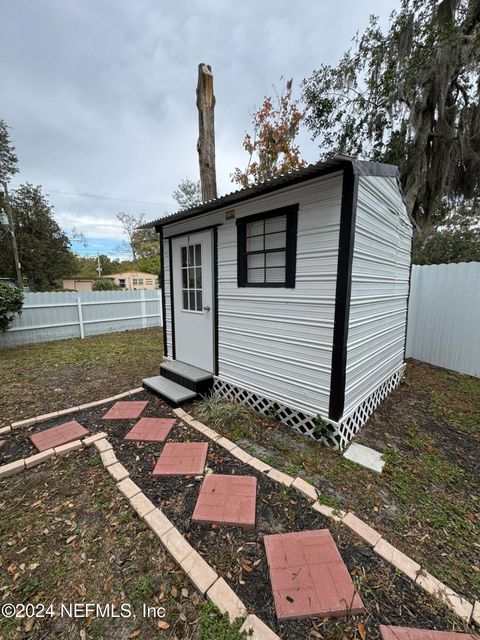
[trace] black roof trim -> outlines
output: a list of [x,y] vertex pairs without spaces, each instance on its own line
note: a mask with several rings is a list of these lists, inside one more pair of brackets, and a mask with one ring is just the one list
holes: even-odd
[[144,229],[154,227],[158,232],[159,228],[174,222],[181,221],[220,209],[289,186],[299,183],[336,171],[351,167],[354,174],[369,176],[399,177],[399,172],[396,166],[374,162],[358,160],[347,156],[338,155],[332,158],[309,165],[295,172],[280,175],[272,179],[244,189],[232,192],[223,196],[194,207],[174,213],[141,226]]

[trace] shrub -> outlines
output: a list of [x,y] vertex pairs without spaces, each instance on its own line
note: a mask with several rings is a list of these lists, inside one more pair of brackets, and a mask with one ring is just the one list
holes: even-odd
[[[198,404],[197,410],[199,417],[209,425],[217,429],[227,430],[238,429],[243,427],[247,427],[251,420],[248,410],[244,406],[237,402],[218,399],[212,396],[209,396],[202,399]],[[241,433],[236,435],[241,438]]]
[[107,279],[100,279],[94,281],[92,285],[92,291],[110,291],[119,290],[118,286],[113,280]]
[[20,314],[24,303],[24,295],[22,291],[10,284],[4,283],[0,283],[0,330],[4,332],[6,331],[12,322],[16,314]]

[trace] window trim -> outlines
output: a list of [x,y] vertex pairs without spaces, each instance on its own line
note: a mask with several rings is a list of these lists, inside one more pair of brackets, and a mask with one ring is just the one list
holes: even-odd
[[[240,218],[236,220],[237,230],[237,287],[265,288],[295,288],[296,272],[297,225],[298,221],[298,211],[299,205],[297,204],[286,206]],[[285,281],[281,282],[263,283],[249,283],[247,271],[247,257],[249,254],[246,249],[247,245],[247,224],[271,218],[283,216],[286,215],[286,243],[285,250],[286,258]]]

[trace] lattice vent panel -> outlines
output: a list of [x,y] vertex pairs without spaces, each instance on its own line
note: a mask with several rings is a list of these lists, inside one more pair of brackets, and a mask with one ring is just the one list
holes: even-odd
[[342,451],[367,420],[382,400],[397,387],[403,375],[404,366],[381,385],[339,425],[335,425],[303,413],[253,392],[236,386],[219,378],[215,378],[212,392],[214,396],[239,402],[268,417],[273,417],[302,434],[324,443]]

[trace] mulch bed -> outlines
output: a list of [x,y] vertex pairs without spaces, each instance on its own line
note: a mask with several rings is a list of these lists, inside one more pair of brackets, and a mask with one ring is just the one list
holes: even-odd
[[[379,639],[379,624],[420,627],[443,630],[462,629],[462,624],[445,608],[397,572],[344,527],[336,525],[307,506],[307,501],[295,491],[283,487],[230,455],[222,448],[210,441],[206,466],[217,474],[256,475],[258,484],[257,495],[257,524],[254,530],[223,526],[191,524],[191,516],[195,506],[202,477],[152,478],[151,473],[162,449],[163,444],[130,442],[122,439],[137,420],[101,420],[110,404],[8,434],[1,455],[16,458],[35,453],[26,436],[29,432],[42,430],[74,418],[92,432],[106,431],[117,456],[129,471],[132,478],[155,504],[159,506],[191,543],[230,585],[249,609],[285,639],[302,640],[309,638],[360,638],[363,634],[362,624],[370,640]],[[317,528],[329,528],[364,602],[366,614],[345,620],[321,619],[297,620],[277,623],[262,539],[265,534],[287,532]],[[141,417],[172,417],[171,410],[166,404],[145,391],[131,398],[137,400],[148,399],[149,403]],[[168,438],[168,442],[207,441],[199,432],[177,421]]]

